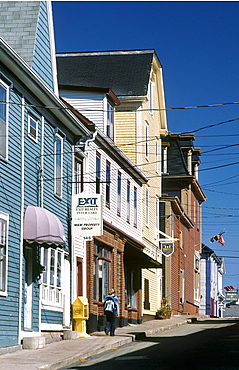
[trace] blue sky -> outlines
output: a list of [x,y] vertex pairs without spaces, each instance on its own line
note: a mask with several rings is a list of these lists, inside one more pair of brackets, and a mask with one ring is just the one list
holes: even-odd
[[[53,10],[56,48],[56,52],[155,49],[163,67],[166,108],[177,108],[198,107],[191,109],[168,109],[167,114],[168,129],[172,132],[195,132],[197,138],[194,145],[202,149],[199,181],[207,197],[203,210],[203,242],[215,251],[218,256],[227,256],[225,260],[227,272],[223,281],[224,285],[232,285],[239,288],[239,139],[239,70],[239,1],[202,1],[198,2],[184,1],[53,1]],[[210,238],[224,229],[225,248],[221,247],[218,243],[209,244]],[[207,106],[221,104],[212,108]]]

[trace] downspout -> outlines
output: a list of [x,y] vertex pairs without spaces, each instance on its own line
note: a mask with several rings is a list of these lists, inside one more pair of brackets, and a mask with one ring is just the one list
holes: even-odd
[[84,144],[84,152],[86,153],[85,162],[85,167],[86,171],[85,172],[87,175],[87,189],[89,192],[89,160],[88,156],[89,146],[91,142],[94,142],[97,134],[97,131],[96,131],[92,134],[92,138],[85,141]]
[[21,325],[22,319],[21,321],[22,315],[22,284],[23,262],[23,233],[24,211],[24,114],[25,100],[22,96],[22,102],[21,100],[22,105],[21,120],[21,170],[21,215],[20,240],[19,261],[19,307],[18,338],[18,342],[20,345],[21,341]]

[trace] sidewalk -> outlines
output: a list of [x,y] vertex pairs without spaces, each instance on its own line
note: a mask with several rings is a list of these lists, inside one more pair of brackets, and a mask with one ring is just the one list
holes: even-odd
[[136,325],[130,325],[116,329],[115,337],[106,336],[104,332],[96,332],[85,338],[81,338],[73,340],[63,340],[59,342],[55,342],[48,344],[43,348],[35,350],[22,349],[12,353],[4,354],[0,356],[0,370],[12,370],[16,369],[21,370],[48,369],[53,370],[68,366],[78,361],[82,361],[92,356],[123,345],[138,339],[162,332],[162,331],[174,328],[191,322],[197,320],[198,316],[183,316],[174,316],[170,319],[162,320],[151,320],[142,324]]

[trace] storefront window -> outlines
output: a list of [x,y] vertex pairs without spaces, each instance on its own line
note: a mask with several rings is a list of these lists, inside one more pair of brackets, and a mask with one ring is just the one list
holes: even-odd
[[94,251],[94,299],[102,303],[104,299],[107,294],[110,287],[110,279],[111,257],[111,252],[109,249],[99,245],[95,244]]

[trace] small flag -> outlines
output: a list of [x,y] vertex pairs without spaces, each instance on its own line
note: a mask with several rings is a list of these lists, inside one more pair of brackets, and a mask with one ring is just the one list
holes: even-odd
[[229,291],[234,290],[236,289],[232,286],[226,286],[225,288],[224,286],[224,290]]
[[210,239],[210,243],[214,243],[212,242],[216,241],[222,245],[224,248],[225,242],[221,234],[222,233],[220,233],[216,235]]

